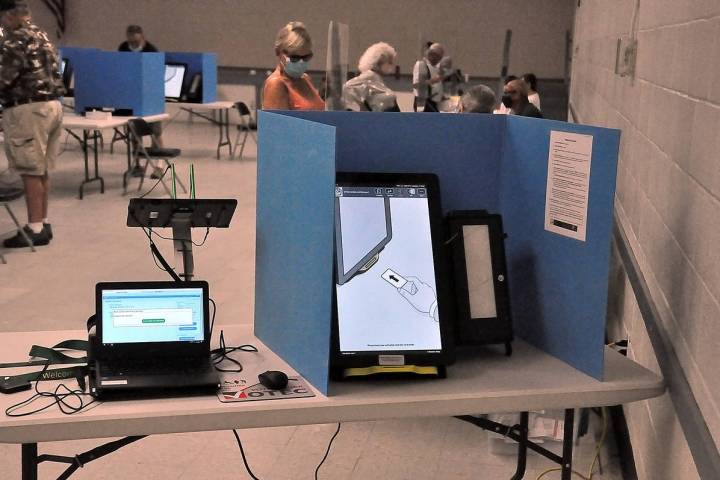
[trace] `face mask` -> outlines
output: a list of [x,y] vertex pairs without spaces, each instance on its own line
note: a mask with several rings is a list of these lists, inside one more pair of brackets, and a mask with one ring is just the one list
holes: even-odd
[[502,103],[506,108],[510,108],[512,105],[512,99],[511,95],[507,94],[504,94],[502,97]]
[[287,75],[293,78],[300,78],[307,70],[309,66],[309,62],[304,60],[300,60],[293,62],[286,58],[286,61],[284,66],[284,70]]

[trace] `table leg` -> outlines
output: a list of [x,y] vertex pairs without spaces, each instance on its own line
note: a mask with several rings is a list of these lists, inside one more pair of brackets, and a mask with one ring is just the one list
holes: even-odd
[[38,458],[37,454],[38,450],[37,443],[24,443],[21,447],[21,452],[22,474],[21,476],[22,480],[37,480],[38,476],[37,467],[38,463],[37,460]]
[[564,431],[563,440],[563,448],[561,468],[562,468],[561,480],[571,480],[572,472],[573,433],[574,425],[574,409],[566,409],[565,412]]
[[232,144],[230,140],[229,125],[229,109],[220,109],[218,111],[219,119],[217,123],[219,127],[219,139],[217,149],[217,158],[220,159],[220,153],[222,147],[227,145],[229,147],[229,151],[230,157],[232,154]]
[[89,156],[88,152],[89,146],[89,139],[88,130],[83,129],[82,146],[84,154],[84,171],[85,177],[83,182],[81,182],[79,189],[79,198],[83,200],[85,185],[94,181],[99,181],[101,186],[101,193],[104,193],[104,179],[99,176],[98,154],[98,145],[97,138],[99,134],[99,131],[94,131],[93,135],[94,147],[94,177],[90,178],[89,167]]
[[528,437],[529,427],[529,412],[521,412],[520,417],[518,447],[516,474],[510,480],[519,480],[523,478],[525,474],[527,461]]

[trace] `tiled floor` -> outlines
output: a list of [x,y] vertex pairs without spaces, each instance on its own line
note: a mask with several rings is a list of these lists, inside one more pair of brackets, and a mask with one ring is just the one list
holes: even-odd
[[[33,254],[28,251],[5,252],[9,264],[0,266],[0,327],[1,331],[81,329],[94,308],[94,283],[103,280],[163,280],[166,276],[152,263],[146,238],[140,230],[125,227],[128,198],[121,191],[124,151],[102,154],[101,171],[106,180],[106,193],[102,195],[91,185],[84,200],[75,198],[82,171],[81,152],[71,138],[54,174],[50,216],[56,238]],[[423,419],[345,423],[318,478],[324,479],[414,479],[507,479],[514,473],[513,456],[489,454],[487,434],[479,428],[452,418]],[[218,324],[251,323],[253,309],[255,230],[255,145],[250,141],[244,160],[214,159],[217,130],[205,123],[185,123],[183,119],[165,128],[165,144],[184,149],[177,170],[186,178],[190,162],[195,164],[198,197],[236,197],[239,203],[230,230],[213,229],[204,247],[195,249],[196,275],[210,282],[212,295],[221,307],[218,314]],[[225,431],[152,436],[81,468],[72,479],[248,479],[232,432]],[[243,430],[240,434],[251,466],[260,479],[311,479],[336,425],[307,426]],[[0,479],[19,479],[19,446],[0,444]],[[97,446],[101,440],[86,440],[40,444],[41,453],[72,455]],[[581,439],[575,458],[575,467],[585,475],[594,455],[595,443],[592,433]],[[596,474],[594,478],[620,480],[619,465],[612,447],[602,450],[603,475]],[[534,479],[553,464],[533,454],[525,478]],[[56,478],[64,467],[57,464],[43,464],[40,468],[41,478]],[[0,233],[13,230],[9,218],[0,211]],[[26,216],[23,201],[12,203],[17,215]],[[157,241],[168,258],[172,258],[169,242]],[[0,153],[0,171],[5,169],[5,157]],[[542,478],[560,479],[557,471]]]

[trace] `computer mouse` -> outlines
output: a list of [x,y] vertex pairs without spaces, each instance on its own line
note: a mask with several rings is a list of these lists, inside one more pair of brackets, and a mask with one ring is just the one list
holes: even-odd
[[288,383],[288,376],[284,373],[280,371],[267,371],[258,375],[258,379],[261,384],[267,388],[274,390],[281,390],[285,388]]

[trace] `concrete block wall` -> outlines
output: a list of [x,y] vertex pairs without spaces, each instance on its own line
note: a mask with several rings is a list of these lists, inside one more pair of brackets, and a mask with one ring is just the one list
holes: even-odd
[[[720,296],[720,0],[581,0],[576,10],[570,101],[582,122],[623,130],[617,182],[616,208],[661,314],[663,326],[668,333],[716,444],[720,447]],[[660,398],[625,407],[640,479],[690,479],[699,478],[668,394]],[[615,338],[630,337],[630,355],[652,370],[660,371],[627,278],[619,267],[611,279],[610,334]],[[630,35],[635,8],[638,4],[636,77],[620,77],[614,73],[617,39]]]

